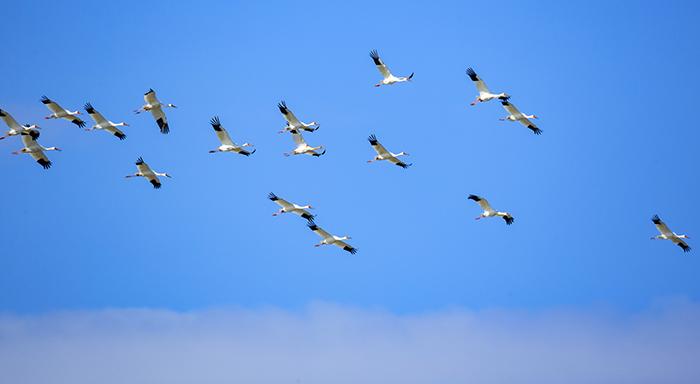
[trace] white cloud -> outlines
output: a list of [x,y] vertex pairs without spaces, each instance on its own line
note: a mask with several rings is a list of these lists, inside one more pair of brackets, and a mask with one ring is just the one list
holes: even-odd
[[409,383],[696,383],[700,382],[700,304],[676,303],[633,315],[617,315],[595,310],[526,312],[506,310],[476,311],[454,310],[418,315],[397,315],[384,312],[353,309],[318,303],[298,313],[275,310],[218,310],[181,313],[164,310],[112,310],[72,312],[28,316],[0,315],[0,382],[21,384],[140,383],[329,383],[337,384]]

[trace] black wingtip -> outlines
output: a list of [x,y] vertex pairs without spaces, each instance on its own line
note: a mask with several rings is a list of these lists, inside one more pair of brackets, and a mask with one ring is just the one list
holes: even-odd
[[84,128],[86,124],[85,123],[85,122],[81,120],[76,118],[71,121],[72,123],[81,128]]
[[38,162],[36,163],[40,164],[43,168],[43,169],[47,169],[51,168],[52,164],[52,162],[47,160],[41,159],[40,159],[36,161]]
[[475,71],[470,67],[468,67],[466,71],[466,73],[470,78],[473,81],[477,81],[479,80],[477,75]]
[[316,224],[313,220],[308,220],[307,224],[306,222],[307,227],[308,227],[313,231],[314,231],[318,230],[318,226]]
[[411,80],[413,78],[414,74],[414,72],[413,72],[406,78],[409,80]]
[[655,214],[652,218],[652,222],[655,224],[661,224],[661,220],[657,214]]
[[408,163],[408,164],[401,162],[396,164],[398,165],[398,166],[404,169],[406,169],[413,165],[412,163]]
[[470,194],[468,197],[468,199],[472,200],[477,202],[481,200],[481,197],[478,196],[473,194]]
[[323,151],[324,152],[318,153],[313,153],[312,156],[319,157],[325,154],[326,152],[325,148]]
[[354,255],[355,254],[356,254],[358,250],[356,248],[348,246],[346,246],[342,249]]
[[376,137],[375,134],[371,134],[368,138],[368,142],[369,141],[371,145],[375,145],[379,142],[378,141]]
[[278,108],[282,114],[286,115],[288,112],[289,111],[285,101],[283,100],[278,103]]
[[121,140],[125,140],[127,136],[123,133],[119,132],[116,132],[113,134]]
[[88,114],[93,114],[95,111],[94,107],[92,106],[90,102],[87,102],[84,106],[84,108]]
[[689,252],[693,249],[692,248],[686,245],[679,243],[678,245],[682,248],[684,252]]
[[215,130],[220,130],[221,125],[220,120],[218,116],[214,116],[210,121],[210,123]]
[[279,199],[274,193],[270,192],[268,195],[268,198],[273,201],[275,201]]
[[43,95],[41,98],[41,102],[44,104],[48,104],[52,102],[51,101],[47,96]]
[[529,125],[528,128],[533,131],[534,134],[537,135],[541,135],[542,131],[541,129],[533,125]]
[[149,93],[153,93],[155,92],[152,88],[148,88],[150,89],[143,95],[148,95]]
[[139,157],[136,161],[135,163],[136,165],[140,165],[144,163],[144,159],[143,161],[142,157]]
[[509,225],[513,224],[514,220],[515,219],[511,216],[505,216],[503,217],[507,225]]
[[1,109],[0,110],[0,117],[5,117],[7,116],[6,112]]
[[300,216],[310,222],[312,222],[314,220],[315,216],[307,213],[304,213]]
[[153,186],[154,189],[160,189],[162,185],[161,183],[156,180],[151,180],[150,182]]

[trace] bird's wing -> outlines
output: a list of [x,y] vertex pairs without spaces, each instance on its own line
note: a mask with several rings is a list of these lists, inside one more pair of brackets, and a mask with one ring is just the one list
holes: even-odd
[[411,166],[413,164],[408,164],[404,162],[398,158],[394,156],[392,156],[386,160],[400,167],[405,169]]
[[501,100],[501,103],[505,110],[512,116],[517,119],[522,118],[523,116],[521,112],[511,103],[507,100]]
[[140,173],[145,177],[146,177],[150,179],[152,177],[156,177],[155,174],[148,164],[144,162],[142,158],[139,158],[135,163],[139,172]]
[[541,134],[542,130],[539,128],[527,118],[521,118],[523,119],[518,119],[519,122],[526,127],[531,130],[534,134],[539,135]]
[[673,242],[682,248],[684,252],[688,252],[692,249],[691,248],[683,239],[680,239],[676,237],[677,238],[673,238]]
[[283,116],[290,126],[296,127],[301,126],[301,123],[293,113],[291,110],[289,110],[284,101],[281,101],[278,105],[278,107]]
[[306,143],[303,137],[299,131],[297,130],[291,130],[290,132],[295,143],[298,146],[306,145]]
[[268,198],[283,208],[288,209],[292,209],[295,207],[291,203],[285,200],[280,198],[273,193],[269,193]]
[[351,246],[345,242],[343,241],[335,241],[334,244],[335,245],[348,252],[352,254],[356,254],[357,250],[357,249]]
[[23,143],[23,145],[27,148],[33,148],[33,146],[37,146],[38,147],[36,140],[40,137],[40,133],[36,130],[23,130],[25,131],[21,131],[21,139]]
[[63,112],[66,110],[63,108],[58,104],[52,100],[45,96],[42,96],[41,102],[45,105],[46,105],[49,110],[54,113],[58,113]]
[[105,126],[109,125],[108,121],[106,120],[102,114],[95,110],[91,103],[86,103],[84,107],[86,111],[90,116],[98,125]]
[[160,129],[161,133],[165,134],[169,133],[169,127],[166,116],[161,106],[150,109],[150,112],[156,121]]
[[112,134],[121,140],[123,140],[127,137],[126,136],[121,130],[116,127],[112,125],[109,125],[104,128],[107,132],[108,132]]
[[385,157],[391,156],[391,155],[387,149],[380,143],[379,142],[374,134],[373,134],[368,137],[368,141],[369,141],[372,147],[378,155]]
[[484,81],[480,79],[480,78],[471,67],[467,69],[466,73],[475,84],[477,88],[477,90],[481,93],[490,93],[490,92]]
[[333,238],[332,235],[319,227],[313,222],[311,222],[307,223],[307,225],[311,230],[324,239],[331,238]]
[[0,110],[0,116],[7,126],[12,129],[18,131],[22,131],[23,127],[7,112],[1,109]]
[[149,89],[149,91],[144,94],[144,99],[147,104],[152,105],[159,104],[155,91],[153,89]]
[[468,199],[475,200],[484,211],[493,211],[493,208],[492,208],[487,200],[479,196],[475,195],[469,195]]
[[390,71],[386,65],[383,62],[379,56],[378,52],[375,50],[370,51],[370,56],[373,60],[377,68],[381,74],[384,78],[388,78],[392,76]]
[[654,215],[652,218],[652,221],[656,227],[659,232],[664,235],[671,237],[673,237],[673,233],[664,222],[660,219],[658,215]]
[[228,145],[233,146],[235,145],[230,138],[227,131],[222,125],[217,115],[215,117],[211,119],[210,123],[215,131],[216,135],[220,142],[224,145]]

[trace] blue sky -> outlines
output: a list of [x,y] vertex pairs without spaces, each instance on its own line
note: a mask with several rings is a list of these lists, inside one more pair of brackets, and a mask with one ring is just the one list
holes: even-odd
[[[0,168],[6,193],[0,223],[0,312],[22,314],[109,308],[161,308],[178,311],[221,307],[297,309],[316,301],[402,313],[417,313],[455,307],[525,309],[602,307],[634,312],[667,297],[700,299],[699,258],[667,242],[650,242],[655,230],[649,219],[656,212],[677,232],[698,235],[697,131],[694,115],[698,75],[696,4],[647,2],[630,4],[589,1],[576,3],[450,2],[266,3],[204,2],[198,7],[176,3],[10,2],[4,6],[5,20],[0,27],[8,56],[1,63],[0,106],[22,122],[43,124],[41,143],[65,149],[50,156],[55,166],[46,172],[29,159],[8,154],[22,146],[16,138],[0,141]],[[38,99],[45,94],[73,110],[89,101],[111,120],[129,122],[123,143],[103,132],[82,132],[66,121],[43,121],[48,112]],[[265,197],[269,193],[316,207],[317,224],[338,235],[350,234],[360,252],[353,256],[333,247],[314,249],[317,238],[297,216],[271,217],[277,207]],[[468,107],[476,92],[463,70],[471,65],[494,90],[507,91],[521,111],[540,115],[541,137],[516,124],[497,121],[505,113],[497,102]],[[324,144],[329,151],[323,158],[281,156],[291,148],[291,138],[275,133],[284,125],[275,105],[283,99],[302,120],[319,120],[322,129],[305,137],[312,144]],[[150,116],[132,114],[150,87],[180,108],[168,111],[172,134],[161,136]],[[253,142],[259,150],[251,157],[206,153],[218,144],[207,120],[217,114],[236,140]],[[412,169],[404,170],[383,163],[365,164],[374,155],[365,138],[372,132],[391,150],[411,152]],[[412,83],[374,89],[379,76],[367,53],[375,48],[395,74],[417,73]],[[507,228],[501,220],[474,221],[479,208],[465,197],[476,192],[516,217],[515,224]],[[140,155],[155,169],[173,174],[157,192],[143,180],[125,180]]]

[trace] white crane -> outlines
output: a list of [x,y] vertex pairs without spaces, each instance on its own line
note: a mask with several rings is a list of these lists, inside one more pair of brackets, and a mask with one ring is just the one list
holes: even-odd
[[405,169],[413,164],[407,164],[397,158],[403,156],[408,156],[408,153],[405,152],[393,153],[387,150],[383,145],[379,143],[375,135],[373,134],[368,137],[368,140],[373,148],[377,154],[372,160],[368,160],[367,162],[370,163],[374,161],[379,161],[386,160],[396,165]]
[[7,137],[19,135],[24,131],[35,129],[40,129],[40,126],[35,124],[31,125],[27,124],[21,125],[6,111],[0,109],[0,117],[5,123],[9,128],[4,135],[0,136],[0,141]]
[[534,134],[539,135],[541,134],[542,130],[529,120],[539,118],[535,115],[527,115],[522,113],[512,104],[507,100],[501,100],[501,103],[504,109],[510,114],[504,118],[498,120],[505,121],[516,121],[520,123],[529,129],[533,131]]
[[161,173],[153,171],[148,164],[143,161],[142,157],[139,157],[135,163],[139,172],[129,175],[125,176],[126,178],[137,177],[143,177],[147,179],[153,186],[153,188],[158,189],[161,187],[161,183],[158,177],[159,176],[171,178],[173,177],[167,173]]
[[217,115],[210,120],[210,124],[211,124],[221,144],[217,149],[211,150],[210,149],[209,153],[225,152],[234,152],[242,155],[249,156],[257,150],[248,151],[243,148],[245,147],[249,147],[253,145],[247,142],[240,145],[240,146],[233,142],[225,128],[222,125]]
[[144,94],[145,105],[135,111],[136,114],[147,111],[150,111],[153,117],[156,121],[160,129],[161,133],[165,134],[169,133],[169,127],[166,116],[163,110],[164,107],[177,108],[174,104],[166,104],[162,103],[157,99],[155,91],[153,89],[149,89],[149,91]]
[[394,76],[383,62],[379,56],[377,50],[372,50],[370,53],[370,57],[373,59],[374,63],[381,74],[383,78],[379,83],[375,84],[375,87],[378,87],[382,85],[390,85],[396,83],[403,82],[407,82],[411,80],[415,73],[412,73],[408,76],[400,77]]
[[292,213],[297,215],[307,220],[311,220],[316,216],[309,213],[306,209],[313,209],[312,205],[305,205],[303,206],[288,202],[288,201],[280,198],[271,192],[268,196],[269,199],[281,207],[278,211],[271,215],[276,216],[286,213]]
[[306,224],[310,229],[322,238],[320,242],[314,245],[315,247],[319,247],[323,245],[334,245],[352,254],[356,254],[357,249],[349,245],[344,241],[352,238],[349,236],[343,236],[341,237],[332,235],[319,227],[311,220]]
[[684,252],[688,252],[692,249],[688,245],[683,239],[689,239],[689,236],[685,235],[679,235],[671,231],[665,223],[660,219],[658,215],[654,215],[652,218],[652,221],[656,227],[660,234],[651,238],[652,239],[665,240],[669,240],[683,249]]
[[61,151],[61,149],[56,147],[44,147],[36,141],[40,135],[39,131],[35,130],[25,130],[20,133],[24,148],[12,153],[16,155],[21,154],[27,154],[31,155],[33,159],[45,169],[49,169],[51,167],[52,163],[43,151]]
[[500,212],[493,209],[487,200],[481,197],[476,195],[470,194],[467,199],[473,200],[479,204],[483,211],[481,215],[474,219],[478,220],[482,218],[493,217],[503,217],[503,218],[507,225],[511,225],[514,221],[514,218],[507,212]]
[[296,147],[293,151],[288,153],[284,153],[285,156],[305,154],[317,157],[319,157],[327,152],[325,149],[321,152],[315,152],[323,148],[323,146],[312,147],[307,144],[303,138],[300,132],[296,130],[291,130],[292,137],[296,145]]
[[480,78],[471,67],[466,69],[466,73],[475,84],[479,94],[477,98],[471,103],[472,107],[478,103],[489,101],[497,98],[501,100],[506,100],[511,97],[505,93],[501,93],[497,94],[491,93],[489,89],[481,78]]
[[316,130],[321,126],[317,122],[313,121],[309,123],[305,123],[299,120],[287,106],[284,100],[277,104],[280,111],[287,123],[287,126],[278,133],[282,133],[293,130],[303,130],[311,132]]
[[99,130],[104,130],[115,136],[121,140],[125,140],[126,136],[118,127],[129,126],[126,122],[114,123],[106,119],[100,112],[96,111],[92,105],[89,102],[84,105],[85,110],[96,123],[93,127],[85,129],[86,131]]
[[82,113],[78,110],[74,111],[70,111],[62,107],[58,104],[47,97],[42,95],[41,101],[52,113],[48,116],[45,117],[45,119],[64,119],[69,121],[81,128],[85,127],[85,122],[76,116]]

